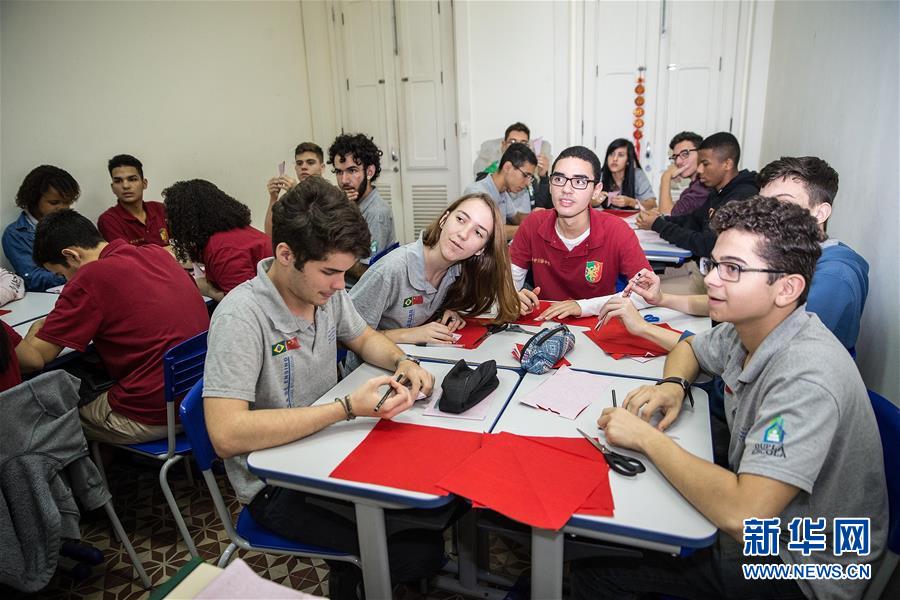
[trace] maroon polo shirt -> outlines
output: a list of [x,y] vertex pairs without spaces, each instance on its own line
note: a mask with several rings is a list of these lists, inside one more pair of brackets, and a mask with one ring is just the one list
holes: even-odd
[[532,270],[535,286],[541,287],[540,298],[549,300],[586,299],[615,293],[616,280],[619,273],[629,278],[642,268],[649,268],[649,264],[635,234],[623,219],[590,208],[590,233],[584,241],[570,251],[564,245],[555,229],[557,214],[556,209],[532,212],[519,227],[510,247],[511,262],[519,267]]
[[163,246],[170,245],[165,206],[162,202],[143,202],[147,222],[142,223],[133,215],[118,203],[101,214],[97,223],[98,229],[106,240],[110,242],[116,239],[120,239],[137,246],[148,244]]
[[260,260],[273,256],[272,242],[269,236],[251,226],[214,233],[209,239],[203,250],[203,259],[207,281],[223,292],[228,293],[235,287],[256,276],[256,267]]
[[17,333],[6,322],[0,321],[6,333],[6,337],[7,351],[9,355],[9,360],[7,366],[0,374],[0,393],[21,383],[21,376],[17,357],[15,349],[22,340],[21,336]]
[[162,357],[170,348],[208,329],[209,323],[207,308],[192,279],[167,250],[155,245],[133,246],[122,240],[114,240],[104,247],[98,259],[81,266],[65,287],[37,336],[50,343],[83,351],[92,341],[107,371],[116,382],[107,395],[112,410],[136,421],[150,425],[165,425],[166,409],[163,392]]

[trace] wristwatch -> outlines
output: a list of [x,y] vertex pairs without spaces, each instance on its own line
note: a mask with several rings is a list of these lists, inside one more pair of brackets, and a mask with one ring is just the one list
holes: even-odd
[[415,363],[416,365],[420,365],[420,361],[418,359],[406,354],[398,358],[394,365],[395,369],[398,367],[401,362],[405,361],[409,361]]
[[691,383],[687,380],[683,378],[675,376],[670,376],[658,381],[655,385],[661,385],[667,383],[675,383],[682,387],[683,393],[683,399],[686,395],[692,408],[694,405],[694,401],[691,390]]
[[346,416],[345,420],[349,421],[355,419],[356,417],[355,413],[353,412],[350,394],[348,394],[342,398],[335,398],[335,402],[339,403],[343,408],[345,412]]

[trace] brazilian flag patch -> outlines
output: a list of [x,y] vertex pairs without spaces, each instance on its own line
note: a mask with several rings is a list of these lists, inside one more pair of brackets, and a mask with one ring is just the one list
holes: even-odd
[[286,351],[300,348],[300,344],[296,337],[291,337],[293,338],[286,339],[276,343],[271,346],[271,354],[274,356],[284,353]]
[[412,296],[404,299],[402,306],[405,308],[415,305],[422,304],[424,303],[424,298],[420,294],[416,296]]

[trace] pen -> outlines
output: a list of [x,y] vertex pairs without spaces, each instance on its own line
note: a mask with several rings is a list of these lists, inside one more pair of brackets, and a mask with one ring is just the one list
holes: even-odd
[[613,388],[612,393],[612,404],[615,409],[617,407],[616,392]]
[[[392,389],[389,385],[388,389],[374,408],[373,412],[378,412],[381,407],[390,395],[391,395]],[[397,375],[396,380],[399,383],[403,378],[405,374],[401,373]]]

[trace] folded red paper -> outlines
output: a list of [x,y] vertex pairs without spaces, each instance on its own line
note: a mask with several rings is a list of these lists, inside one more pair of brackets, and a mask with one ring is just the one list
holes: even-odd
[[474,318],[466,318],[466,327],[459,329],[455,332],[461,336],[455,343],[467,349],[476,349],[486,338],[482,339],[487,330],[485,323],[490,321]]
[[11,310],[4,309],[0,309],[0,315],[3,315],[8,314],[12,312]]
[[[526,315],[521,316],[515,323],[528,326],[539,326],[547,321],[536,320],[536,317],[549,308],[554,303],[541,300],[538,308]],[[568,317],[561,319],[553,319],[552,321],[569,325],[583,327],[593,327],[597,321],[597,316],[589,316],[587,317]]]
[[603,210],[603,213],[608,215],[617,216],[621,218],[626,218],[631,217],[635,215],[639,212],[639,209],[630,210],[622,209],[607,208]]
[[470,432],[380,420],[366,438],[329,474],[335,478],[386,486],[437,495],[447,495],[445,489],[436,487],[435,483],[460,464],[480,447],[483,433]]
[[[475,504],[489,508],[523,523],[539,528],[559,530],[579,508],[589,500],[594,509],[605,502],[603,493],[594,498],[594,491],[602,485],[609,491],[608,467],[599,455],[589,458],[579,452],[568,451],[570,442],[563,442],[562,450],[546,438],[535,439],[506,433],[485,436],[482,447],[439,481],[438,486],[458,495],[471,499]],[[611,495],[607,506],[612,507]]]
[[[583,333],[594,343],[615,359],[620,359],[627,356],[644,357],[655,357],[667,354],[668,350],[651,341],[629,333],[620,318],[612,318],[598,330],[590,330]],[[655,326],[665,328],[680,334],[681,332],[664,323],[654,325]]]
[[[511,353],[513,357],[521,362],[521,351],[525,344],[515,344],[514,350]],[[565,357],[561,357],[553,367],[555,370],[563,366],[571,366],[571,364]]]

